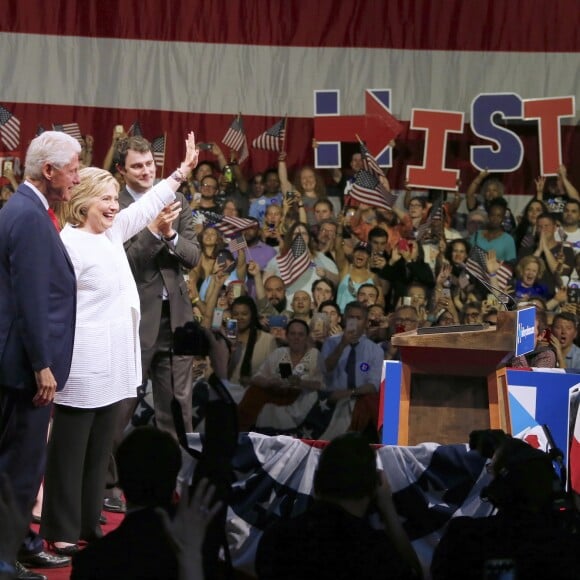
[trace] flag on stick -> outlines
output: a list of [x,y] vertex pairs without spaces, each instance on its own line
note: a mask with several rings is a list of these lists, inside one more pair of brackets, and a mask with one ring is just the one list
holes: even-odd
[[222,140],[222,143],[231,149],[237,151],[239,157],[238,162],[242,163],[247,159],[249,155],[247,142],[247,138],[244,131],[241,115],[236,116],[227,131]]
[[415,236],[418,241],[422,241],[423,239],[432,237],[431,232],[434,220],[439,220],[440,224],[443,229],[442,231],[444,237],[444,223],[443,225],[444,209],[441,199],[433,204],[429,212],[429,215],[426,221],[418,226]]
[[164,167],[165,158],[166,136],[162,135],[152,140],[151,148],[156,167]]
[[253,140],[252,145],[254,148],[280,152],[282,148],[285,136],[286,117],[280,120],[266,131]]
[[[475,245],[472,249],[468,258],[465,263],[466,271],[477,279],[489,280],[489,275],[487,270],[486,257],[486,252],[480,247]],[[511,269],[503,263],[496,273],[496,278],[502,288],[508,285],[511,279],[512,275]]]
[[67,123],[63,124],[53,124],[53,130],[63,132],[80,141],[82,140],[82,135],[78,123]]
[[360,150],[362,158],[363,168],[367,171],[373,174],[378,177],[381,176],[386,177],[383,171],[374,157],[370,153],[364,142],[357,136],[358,141],[359,139]]
[[8,150],[13,150],[18,149],[20,142],[20,120],[4,107],[0,105],[0,138]]
[[128,137],[129,136],[143,136],[142,130],[140,124],[138,120],[136,120],[129,128],[127,132]]
[[237,233],[230,241],[228,245],[229,249],[232,253],[247,249],[247,243],[242,233]]
[[225,216],[215,224],[215,228],[225,237],[230,237],[235,234],[258,225],[259,224],[255,220],[244,218]]
[[355,176],[355,181],[350,191],[351,197],[360,203],[384,209],[391,209],[396,200],[396,196],[382,185],[376,175],[366,170],[361,170]]
[[276,258],[280,272],[280,276],[286,286],[290,285],[306,272],[310,266],[311,262],[310,256],[304,239],[302,235],[298,234],[293,241],[290,249],[282,256]]

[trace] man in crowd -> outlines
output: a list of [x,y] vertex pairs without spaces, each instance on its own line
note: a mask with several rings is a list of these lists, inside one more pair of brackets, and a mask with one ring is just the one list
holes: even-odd
[[557,361],[560,368],[580,370],[580,348],[574,344],[577,334],[577,323],[576,318],[573,314],[566,312],[555,314],[552,324],[552,337],[551,342],[556,352]]
[[555,475],[551,458],[541,450],[533,448],[522,440],[507,438],[496,450],[487,469],[494,479],[482,492],[482,496],[498,510],[493,516],[480,518],[462,517],[452,518],[435,550],[430,571],[434,580],[516,577],[520,580],[533,580],[540,578],[563,580],[575,578],[580,564],[577,536],[555,505]]
[[[144,380],[150,379],[152,384],[156,423],[159,428],[176,435],[170,405],[174,393],[181,406],[186,428],[191,428],[191,417],[192,365],[190,357],[174,356],[172,366],[169,355],[172,344],[172,332],[194,318],[182,269],[194,267],[199,259],[200,253],[190,209],[184,197],[179,193],[175,202],[165,208],[150,225],[125,244],[126,253],[138,288],[141,306],[140,340]],[[153,187],[156,169],[149,141],[141,137],[131,137],[120,144],[118,168],[124,178],[126,186],[119,194],[120,209],[128,207]],[[117,445],[122,438],[122,433],[135,407],[136,399],[127,399],[116,437]],[[105,499],[105,508],[114,511],[123,511],[123,504],[118,496]],[[207,182],[215,183],[215,178],[206,175],[202,180],[202,185]]]
[[[256,568],[259,580],[321,580],[343,578],[372,579],[384,574],[391,579],[408,579],[422,577],[420,565],[404,529],[399,521],[386,474],[377,470],[375,452],[361,434],[349,433],[336,438],[322,451],[314,480],[315,501],[306,512],[292,519],[281,520],[266,529],[258,546],[256,557]],[[366,517],[370,506],[375,505],[385,529],[377,530],[370,526]]]
[[[419,318],[415,307],[403,305],[397,308],[392,314],[390,318],[390,325],[391,337],[399,333],[417,329],[419,325]],[[387,346],[386,358],[389,360],[400,360],[400,353],[398,347],[394,346],[391,340]]]
[[218,181],[213,175],[206,175],[201,179],[200,188],[201,198],[196,213],[204,216],[207,222],[214,223],[221,218],[222,208],[217,199],[217,195],[219,190]]
[[370,283],[365,283],[360,286],[357,292],[356,300],[362,304],[367,308],[377,303],[379,295],[379,290],[374,284]]
[[336,256],[335,247],[338,225],[336,221],[331,219],[325,219],[319,223],[318,232],[316,237],[318,245],[318,250],[330,259],[336,262]]
[[252,260],[258,264],[259,268],[263,271],[268,263],[277,253],[275,249],[261,240],[259,231],[260,225],[257,219],[253,218],[249,218],[255,222],[255,226],[246,229],[243,233],[245,239],[248,246],[246,253],[247,260]]
[[284,196],[280,190],[280,180],[277,171],[273,169],[269,169],[264,174],[264,178],[265,189],[263,195],[253,200],[250,206],[249,216],[257,219],[262,227],[264,223],[264,219],[267,207],[271,204],[275,204],[281,206],[282,208]]
[[562,224],[562,230],[558,230],[556,234],[556,240],[559,241],[564,242],[566,246],[571,246],[575,254],[580,253],[580,202],[575,199],[569,199],[565,204],[563,213]]
[[305,291],[298,290],[294,295],[292,301],[293,319],[301,319],[309,324],[312,312],[312,300],[310,295]]
[[[0,211],[0,472],[7,475],[14,489],[18,508],[29,519],[33,504],[39,489],[45,466],[47,433],[55,391],[63,388],[69,374],[73,348],[76,305],[76,283],[73,267],[55,226],[56,218],[49,208],[50,204],[69,200],[72,188],[81,182],[78,176],[80,143],[62,132],[47,131],[32,140],[27,152],[25,181]],[[18,557],[20,562],[35,567],[60,567],[68,564],[69,558],[52,555],[44,551],[42,538],[29,531]],[[19,568],[19,577],[32,579],[44,577]]]
[[288,309],[288,304],[286,294],[286,289],[283,280],[277,276],[269,276],[262,286],[263,290],[263,297],[260,291],[261,277],[261,273],[257,272],[254,278],[256,284],[257,298],[257,304],[259,315],[263,316],[286,315],[289,319],[292,315],[292,311]]
[[347,304],[344,314],[345,330],[343,334],[329,337],[324,341],[319,359],[326,389],[334,391],[333,396],[335,400],[348,397],[355,397],[378,392],[381,378],[383,358],[383,350],[365,335],[368,318],[368,311],[365,305],[355,301]]

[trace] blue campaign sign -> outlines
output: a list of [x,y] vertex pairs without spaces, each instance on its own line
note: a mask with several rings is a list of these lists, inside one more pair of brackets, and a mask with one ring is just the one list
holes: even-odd
[[544,369],[532,371],[515,370],[508,370],[506,374],[508,390],[509,414],[510,421],[509,428],[512,435],[517,435],[526,429],[541,425],[548,425],[556,446],[563,451],[565,463],[568,459],[570,428],[570,422],[575,419],[578,393],[580,386],[580,375],[571,373],[559,372],[549,372]]
[[534,306],[517,311],[516,324],[516,346],[515,350],[516,356],[524,355],[534,350],[535,344],[535,306]]

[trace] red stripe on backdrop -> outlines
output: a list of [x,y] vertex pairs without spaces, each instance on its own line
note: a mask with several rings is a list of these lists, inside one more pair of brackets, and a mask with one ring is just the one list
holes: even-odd
[[[38,124],[50,129],[53,119],[74,119],[79,125],[83,134],[92,134],[95,139],[93,163],[100,166],[110,145],[115,124],[123,124],[127,130],[136,119],[139,120],[145,137],[149,139],[166,132],[168,136],[166,154],[165,176],[181,162],[184,149],[184,138],[189,130],[195,130],[198,141],[217,141],[227,154],[227,148],[220,143],[234,116],[170,112],[165,111],[37,105],[21,103],[6,103],[7,107],[21,120],[22,147],[20,157],[22,158],[27,145],[36,133]],[[519,170],[502,177],[507,193],[532,195],[535,191],[533,181],[539,174],[539,156],[536,124],[510,126],[520,137],[524,145],[524,160]],[[405,128],[398,138],[394,154],[394,164],[387,174],[392,187],[401,189],[404,182],[406,165],[422,165],[424,133],[410,130],[407,123],[403,123]],[[288,118],[286,147],[289,168],[305,164],[313,164],[313,153],[309,145],[313,135],[313,120],[304,118]],[[470,145],[488,143],[474,136],[466,124],[463,134],[450,139],[445,167],[461,170],[462,185],[459,190],[463,192],[476,173],[470,164]],[[564,125],[562,129],[562,147],[564,164],[568,167],[569,179],[575,184],[580,184],[580,132],[576,127]],[[277,164],[278,153],[250,148],[250,160],[242,166],[248,176]],[[244,125],[249,142],[279,119],[274,117],[243,116]],[[212,160],[213,156],[204,151],[200,158]],[[0,144],[0,158],[8,154]],[[343,166],[348,168],[349,158],[343,158]]]
[[36,0],[18,0],[7,10],[0,11],[0,31],[43,34],[193,42],[257,44],[264,45],[329,47],[334,46],[435,50],[577,52],[580,48],[580,11],[573,0],[388,0],[360,0],[347,2],[343,0],[317,0],[311,3],[300,0],[203,0],[184,1],[148,0],[128,1],[96,0],[60,2],[55,10],[55,3]]

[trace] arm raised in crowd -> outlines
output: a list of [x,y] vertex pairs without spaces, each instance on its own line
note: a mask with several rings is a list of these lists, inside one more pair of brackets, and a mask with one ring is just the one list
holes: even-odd
[[489,174],[488,170],[482,170],[479,174],[470,184],[466,193],[466,206],[469,212],[477,208],[477,200],[476,196],[482,183]]

